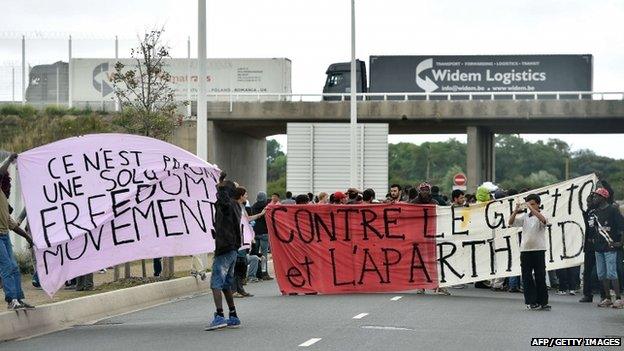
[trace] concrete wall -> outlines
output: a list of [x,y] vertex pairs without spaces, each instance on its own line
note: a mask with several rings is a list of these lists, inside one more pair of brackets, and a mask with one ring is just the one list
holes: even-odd
[[490,181],[495,182],[495,143],[494,134],[488,128],[480,127],[467,127],[467,188],[468,192],[475,193],[477,186],[486,181]]
[[[255,137],[238,131],[227,131],[218,124],[212,121],[208,121],[208,162],[216,165],[228,174],[228,178],[236,182],[248,189],[250,202],[255,202],[257,191],[266,191],[267,181],[266,150],[266,139],[262,137]],[[172,138],[172,143],[192,153],[196,153],[196,121],[187,121],[177,129]]]

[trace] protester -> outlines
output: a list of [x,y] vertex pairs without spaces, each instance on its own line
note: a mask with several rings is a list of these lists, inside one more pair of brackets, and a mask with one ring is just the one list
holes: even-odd
[[[530,194],[525,199],[526,203],[522,204],[518,203],[510,216],[508,224],[513,227],[522,227],[522,240],[520,246],[520,253],[521,269],[525,303],[528,309],[534,310],[538,309],[550,311],[551,307],[548,303],[548,293],[546,285],[545,255],[546,247],[546,233],[547,219],[540,211],[539,207],[541,203],[540,197],[535,194]],[[520,214],[526,211],[526,214]]]
[[408,203],[412,203],[417,200],[416,199],[418,196],[418,189],[413,187],[410,187],[408,191],[407,189],[406,191],[408,195],[406,200]]
[[392,202],[392,203],[401,201],[402,192],[401,189],[402,189],[400,185],[396,184],[392,184],[390,187],[390,193],[389,191],[390,196],[391,197],[387,198],[386,202]]
[[7,309],[11,310],[35,308],[33,306],[24,301],[24,295],[21,283],[21,274],[14,255],[11,241],[9,235],[10,230],[21,236],[27,240],[28,244],[32,247],[34,244],[29,234],[19,227],[10,215],[9,210],[8,198],[11,190],[11,179],[8,173],[9,164],[17,158],[17,154],[12,154],[0,168],[0,275],[7,304]]
[[465,207],[466,205],[466,199],[465,194],[462,190],[456,189],[452,191],[451,198],[451,206],[454,207]]
[[292,192],[288,191],[286,193],[286,199],[282,200],[281,203],[284,204],[294,204],[296,203],[294,199],[292,197]]
[[[624,303],[621,299],[620,292],[620,287],[617,272],[617,250],[622,247],[622,236],[621,231],[624,230],[624,221],[618,210],[609,203],[610,192],[604,188],[597,188],[591,198],[593,208],[589,211],[588,216],[589,233],[594,246],[596,261],[596,266],[598,278],[603,283],[604,299],[597,305],[600,307],[605,307],[624,308]],[[613,303],[611,299],[610,288],[614,290],[616,299]]]
[[271,197],[271,199],[270,203],[272,204],[276,204],[280,203],[280,194],[278,193],[273,193]]
[[308,194],[307,192],[307,196],[309,200],[309,203],[313,203],[314,201],[314,197],[313,193],[309,192]]
[[358,189],[354,188],[349,188],[346,193],[346,194],[348,198],[347,204],[357,204],[361,203],[361,197],[359,200],[358,197],[360,195],[360,191]]
[[432,198],[431,191],[431,185],[426,182],[422,182],[418,187],[418,194],[416,198],[414,200],[410,201],[410,203],[417,204],[429,204],[438,205],[438,202],[434,199]]
[[295,203],[298,205],[304,205],[309,204],[310,200],[308,196],[309,195],[303,194],[299,194],[301,195],[297,195],[295,199]]
[[[409,201],[410,203],[415,204],[427,204],[438,205],[437,201],[431,197],[431,185],[426,182],[422,182],[418,187],[418,195],[414,199]],[[450,295],[450,292],[445,288],[438,288],[434,291],[438,294],[445,295]],[[416,294],[424,294],[426,290],[422,289],[418,289]],[[412,193],[414,188],[409,192]]]
[[[520,276],[514,276],[509,278],[508,289],[509,292],[514,293],[518,293],[522,292],[521,285],[521,281]],[[507,191],[507,196],[513,196],[518,194],[517,190],[512,188]]]
[[[265,216],[258,216],[253,227],[255,235],[254,240],[258,246],[258,250],[261,255],[260,260],[260,279],[267,280],[273,279],[268,272],[268,266],[269,240],[268,231]],[[265,209],[267,205],[267,198],[265,192],[260,191],[257,195],[256,202],[252,205],[251,212],[254,216],[265,212]],[[274,201],[279,201],[279,194],[275,200],[275,194],[273,194],[271,204]]]
[[373,189],[367,188],[369,189],[365,189],[362,195],[362,199],[363,203],[369,204],[378,203],[378,202],[375,198],[375,193]]
[[[215,247],[211,278],[211,286],[216,310],[213,320],[205,330],[215,330],[229,326],[236,327],[241,324],[236,312],[232,291],[237,252],[241,245],[241,224],[242,208],[234,198],[237,189],[233,182],[225,179],[217,185],[217,200],[215,204],[214,231]],[[222,293],[225,297],[229,310],[229,318],[225,320],[223,308]]]
[[449,205],[444,198],[440,193],[440,190],[438,186],[432,186],[431,189],[431,197],[441,206],[445,206]]
[[331,195],[333,196],[332,204],[346,204],[347,202],[347,196],[343,193],[338,191]]
[[318,204],[325,204],[329,203],[329,197],[327,193],[325,192],[320,192],[318,196]]
[[[239,249],[237,253],[237,258],[235,267],[233,297],[252,297],[253,295],[245,291],[244,286],[244,280],[247,275],[248,255],[248,249]],[[257,196],[257,203],[264,204],[261,211],[257,214],[252,215],[248,215],[245,205],[248,201],[248,191],[243,187],[236,187],[234,198],[241,207],[241,212],[242,216],[247,218],[250,223],[254,223],[254,228],[257,226],[259,221],[264,219],[265,209],[267,200],[266,193],[260,191]],[[251,212],[253,208],[249,208],[249,212]]]
[[[463,191],[458,189],[454,189],[451,195],[451,205],[454,209],[455,208],[467,207],[465,195]],[[457,289],[462,289],[466,287],[466,284],[458,284],[460,285],[456,285],[452,286],[452,288]]]

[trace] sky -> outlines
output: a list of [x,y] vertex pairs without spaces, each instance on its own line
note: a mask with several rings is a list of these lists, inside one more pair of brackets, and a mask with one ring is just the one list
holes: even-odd
[[[430,1],[402,0],[366,1],[356,0],[356,56],[366,61],[370,55],[502,54],[594,54],[594,91],[624,91],[624,37],[621,32],[624,21],[624,0],[523,0],[514,2],[495,0],[438,0]],[[27,34],[30,63],[66,59],[66,38],[70,33],[74,39],[74,57],[113,57],[113,36],[121,37],[120,50],[122,56],[134,43],[136,36],[146,30],[164,26],[173,57],[186,57],[186,37],[191,39],[192,55],[196,56],[197,40],[197,0],[108,0],[104,2],[72,0],[0,0],[0,77],[0,87],[11,79],[10,67],[20,60],[20,35]],[[221,1],[207,0],[207,48],[209,57],[226,58],[288,57],[292,60],[292,93],[320,93],[324,84],[326,67],[331,63],[348,61],[350,57],[350,0],[254,0],[235,0]],[[573,150],[590,149],[598,154],[620,159],[624,159],[619,135],[521,135],[530,141],[557,137],[569,143]],[[416,142],[446,140],[450,135],[390,135],[389,142]],[[277,136],[278,140],[285,146],[285,136]],[[465,135],[451,135],[459,140],[465,140]]]

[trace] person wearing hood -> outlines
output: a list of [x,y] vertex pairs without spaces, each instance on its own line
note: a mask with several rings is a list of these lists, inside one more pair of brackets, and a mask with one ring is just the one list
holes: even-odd
[[[236,189],[235,183],[221,178],[221,182],[217,186],[217,200],[215,204],[214,225],[213,237],[215,241],[215,247],[210,285],[212,290],[216,310],[213,321],[204,330],[214,330],[229,327],[237,327],[241,324],[236,312],[233,295],[234,272],[237,258],[237,252],[241,245],[241,224],[242,208],[235,199]],[[225,297],[229,310],[229,319],[224,318],[222,293]]]
[[481,203],[488,202],[491,200],[490,190],[485,186],[481,186],[477,188],[476,197],[477,203]]
[[[261,254],[260,264],[261,272],[261,279],[266,280],[270,280],[274,279],[268,274],[268,264],[269,242],[268,231],[265,217],[263,216],[256,219],[254,227],[253,227],[255,235],[255,241],[258,246]],[[267,205],[268,204],[266,192],[260,191],[257,195],[256,201],[252,206],[251,212],[253,216],[262,213]]]

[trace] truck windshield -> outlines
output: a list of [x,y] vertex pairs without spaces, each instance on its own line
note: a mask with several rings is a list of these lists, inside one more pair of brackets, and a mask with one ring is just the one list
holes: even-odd
[[327,86],[330,87],[340,85],[343,79],[343,75],[341,74],[333,74],[329,76],[327,80]]

